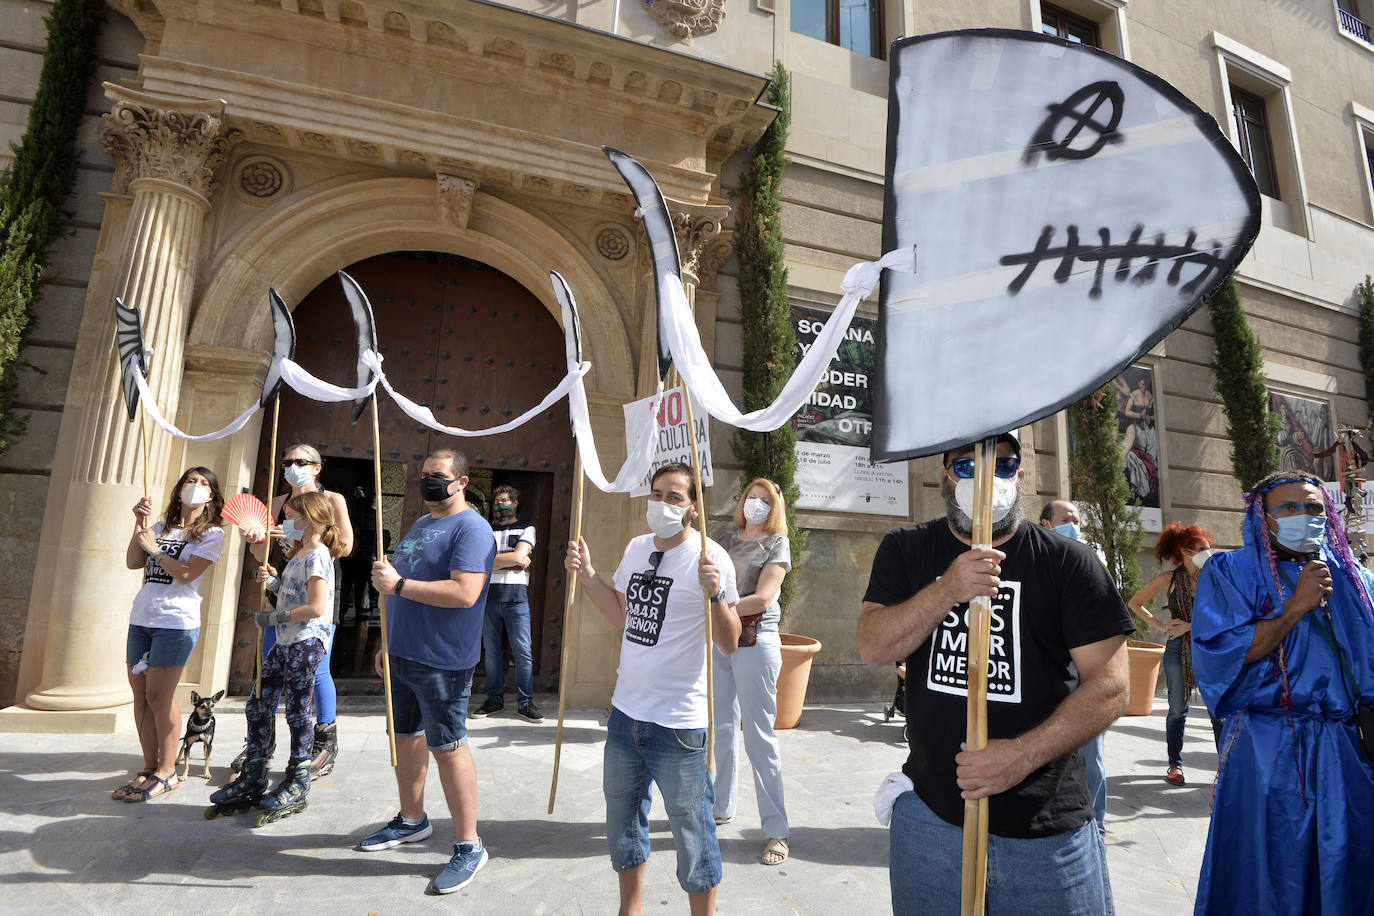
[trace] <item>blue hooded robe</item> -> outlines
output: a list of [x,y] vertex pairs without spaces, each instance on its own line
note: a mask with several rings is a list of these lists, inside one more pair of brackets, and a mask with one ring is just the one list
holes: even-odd
[[[1353,718],[1355,713],[1336,653],[1319,628],[1325,622],[1321,607],[1308,612],[1284,638],[1281,648],[1247,665],[1245,661],[1259,619],[1279,616],[1304,563],[1280,561],[1278,577],[1270,565],[1261,511],[1247,514],[1244,548],[1214,557],[1201,569],[1191,625],[1195,679],[1209,710],[1225,720],[1213,810],[1196,899],[1196,914],[1374,914],[1374,770],[1363,755]],[[1355,681],[1350,690],[1367,702],[1374,697],[1374,624],[1368,599],[1374,580],[1345,550],[1331,550],[1333,536],[1344,544],[1343,532],[1329,527],[1320,554],[1332,573],[1333,591],[1327,602],[1334,632]],[[1366,595],[1360,595],[1355,580],[1361,581]]]

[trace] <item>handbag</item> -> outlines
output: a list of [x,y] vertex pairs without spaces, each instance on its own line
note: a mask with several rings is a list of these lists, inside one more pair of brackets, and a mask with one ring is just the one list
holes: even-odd
[[764,613],[741,616],[741,633],[737,645],[742,648],[755,646],[756,642],[758,625]]

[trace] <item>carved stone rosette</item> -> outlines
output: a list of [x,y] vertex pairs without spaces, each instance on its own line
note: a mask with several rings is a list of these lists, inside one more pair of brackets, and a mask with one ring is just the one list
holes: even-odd
[[645,9],[665,26],[671,34],[690,42],[692,38],[715,32],[724,18],[725,0],[646,0]]
[[106,84],[106,92],[114,102],[112,110],[104,116],[106,127],[101,136],[101,143],[119,165],[113,190],[117,193],[128,193],[130,182],[142,178],[162,179],[187,188],[208,202],[215,189],[217,174],[233,144],[242,138],[242,131],[227,126],[223,120],[224,100],[176,103]]

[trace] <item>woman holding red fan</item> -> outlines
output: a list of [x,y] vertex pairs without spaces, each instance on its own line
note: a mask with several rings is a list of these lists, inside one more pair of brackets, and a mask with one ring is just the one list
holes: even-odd
[[224,502],[216,475],[206,467],[194,467],[184,472],[174,488],[161,520],[149,525],[153,505],[146,495],[134,507],[135,526],[126,551],[127,568],[143,570],[143,584],[133,602],[126,648],[127,673],[133,694],[134,717],[144,757],[144,768],[136,777],[114,791],[112,798],[129,802],[143,802],[171,791],[180,784],[175,772],[181,721],[175,692],[199,633],[201,601],[199,586],[201,578],[218,557],[226,535],[219,523]]

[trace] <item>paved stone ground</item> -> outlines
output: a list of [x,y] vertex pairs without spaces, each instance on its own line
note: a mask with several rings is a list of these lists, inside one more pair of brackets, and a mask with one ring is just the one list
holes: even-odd
[[[530,724],[510,713],[471,723],[471,741],[480,774],[480,831],[493,857],[470,887],[448,897],[425,896],[425,886],[450,855],[451,824],[432,768],[427,794],[436,834],[426,842],[370,855],[349,848],[396,812],[396,797],[381,714],[344,712],[339,721],[341,753],[335,773],[315,784],[308,812],[259,830],[244,816],[207,822],[201,817],[210,789],[220,784],[244,737],[244,719],[236,710],[220,711],[211,786],[197,775],[168,797],[139,806],[112,801],[108,793],[141,762],[135,736],[0,735],[0,908],[9,913],[255,913],[302,911],[355,914],[442,910],[474,914],[613,913],[617,886],[607,860],[600,779],[604,716],[580,711],[567,717],[556,813],[547,815],[555,723]],[[865,705],[809,707],[798,728],[781,734],[793,856],[779,868],[757,865],[763,844],[749,778],[741,788],[740,814],[719,832],[726,872],[717,911],[732,914],[845,914],[888,912],[887,835],[872,816],[871,795],[881,779],[904,759],[901,719],[884,723],[881,701]],[[1163,702],[1158,700],[1154,716],[1121,719],[1107,737],[1109,861],[1119,914],[1189,912],[1206,835],[1214,755],[1206,712],[1196,707],[1189,719],[1185,758],[1190,785],[1177,789],[1164,784]],[[645,912],[686,913],[686,901],[675,881],[671,836],[660,805],[655,807]]]

